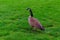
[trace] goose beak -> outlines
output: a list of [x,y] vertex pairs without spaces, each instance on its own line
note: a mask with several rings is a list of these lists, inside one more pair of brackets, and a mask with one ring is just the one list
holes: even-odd
[[31,8],[26,8],[26,10],[29,10]]

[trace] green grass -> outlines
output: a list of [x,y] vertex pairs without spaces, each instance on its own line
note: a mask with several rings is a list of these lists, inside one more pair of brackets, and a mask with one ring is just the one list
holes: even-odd
[[[0,0],[0,40],[60,40],[60,0]],[[39,31],[41,32],[39,32],[35,31],[37,32],[31,32],[31,28],[28,23],[28,16],[30,15],[28,11],[25,9],[27,8],[29,7],[33,10],[34,16],[34,17],[38,19],[45,28],[47,30],[44,32]]]

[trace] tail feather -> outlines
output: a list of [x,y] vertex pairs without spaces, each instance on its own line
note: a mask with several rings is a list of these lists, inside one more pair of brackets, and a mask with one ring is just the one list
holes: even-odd
[[45,30],[45,28],[43,27],[39,28],[42,30]]
[[45,30],[45,28],[41,25],[38,24],[38,28],[41,30]]

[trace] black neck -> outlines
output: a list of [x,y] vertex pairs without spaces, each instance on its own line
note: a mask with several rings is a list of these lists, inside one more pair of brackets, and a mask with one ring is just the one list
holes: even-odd
[[31,17],[33,17],[33,14],[31,9],[29,10],[30,12]]

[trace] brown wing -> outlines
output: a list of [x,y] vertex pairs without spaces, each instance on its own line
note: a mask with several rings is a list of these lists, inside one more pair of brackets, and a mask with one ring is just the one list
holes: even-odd
[[30,18],[29,23],[30,25],[40,29],[43,30],[44,30],[44,29],[38,20],[34,18]]

